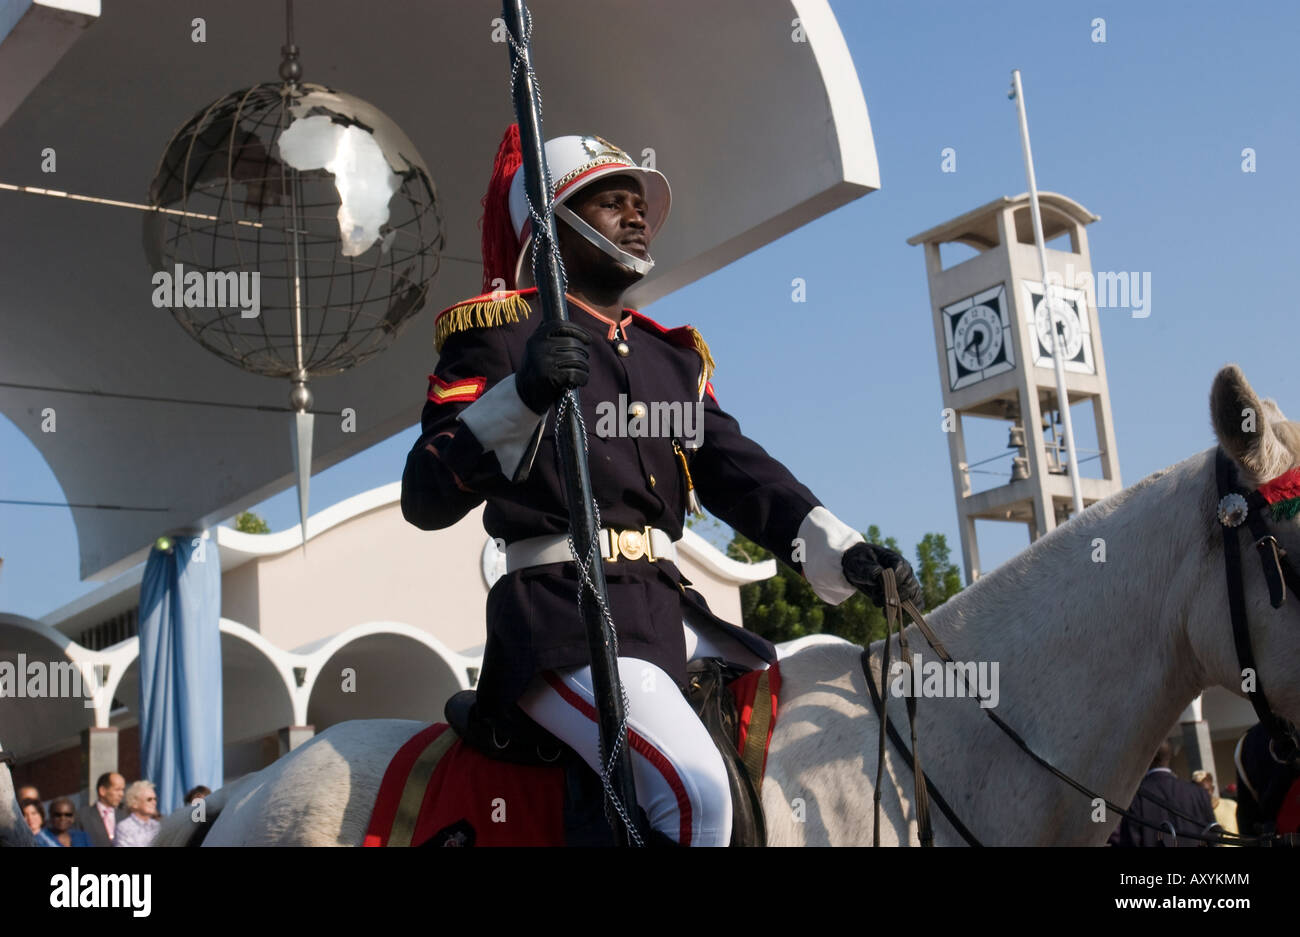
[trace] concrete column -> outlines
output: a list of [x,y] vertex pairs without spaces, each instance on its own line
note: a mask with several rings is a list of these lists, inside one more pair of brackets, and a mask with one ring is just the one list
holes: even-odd
[[91,727],[81,731],[81,739],[83,774],[88,792],[88,803],[94,803],[97,798],[96,782],[102,774],[112,772],[118,772],[118,754],[119,750],[118,729],[114,727],[104,728]]
[[974,518],[963,512],[959,509],[959,520],[962,537],[963,559],[965,569],[967,586],[975,581],[981,576],[981,564],[977,538],[976,523]]
[[1184,722],[1180,724],[1189,773],[1199,770],[1204,770],[1214,775],[1217,786],[1219,779],[1215,768],[1208,722],[1203,720]]
[[282,727],[278,733],[280,758],[312,738],[314,734],[314,726],[308,725]]

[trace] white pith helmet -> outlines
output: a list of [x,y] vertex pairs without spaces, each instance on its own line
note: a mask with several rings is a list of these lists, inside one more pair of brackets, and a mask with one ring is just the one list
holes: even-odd
[[[639,166],[627,153],[600,137],[592,135],[568,135],[546,141],[545,151],[554,191],[554,210],[558,221],[563,221],[597,247],[624,266],[644,275],[654,266],[653,259],[637,257],[614,244],[590,226],[563,204],[573,196],[599,179],[614,175],[635,175],[644,185],[647,212],[645,220],[647,238],[652,242],[666,220],[671,205],[671,191],[666,177],[660,171]],[[517,289],[531,283],[531,253],[532,233],[524,182],[524,172],[522,166],[514,173],[509,192],[509,209],[511,221],[520,246],[513,273]]]

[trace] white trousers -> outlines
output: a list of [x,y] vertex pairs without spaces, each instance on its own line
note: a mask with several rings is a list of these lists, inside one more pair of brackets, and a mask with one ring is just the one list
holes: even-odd
[[[659,667],[639,658],[619,657],[620,678],[628,699],[627,715],[637,798],[652,827],[685,846],[727,846],[731,837],[732,807],[724,761],[708,732],[672,679]],[[534,679],[517,704],[529,717],[571,747],[599,774],[599,732],[590,665],[543,672]],[[733,639],[684,621],[687,659],[715,657],[753,669],[764,669],[768,664]]]

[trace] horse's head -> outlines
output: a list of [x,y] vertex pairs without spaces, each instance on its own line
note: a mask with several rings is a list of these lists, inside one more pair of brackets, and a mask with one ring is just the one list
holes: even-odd
[[[1247,522],[1236,528],[1224,527],[1218,516],[1220,500],[1213,451],[1208,468],[1208,491],[1197,507],[1205,514],[1206,549],[1195,560],[1203,579],[1188,610],[1188,636],[1210,684],[1222,685],[1241,696],[1252,687],[1250,674],[1243,675],[1233,639],[1224,556],[1224,535],[1239,537],[1241,556],[1240,569],[1248,627],[1257,670],[1256,677],[1275,713],[1300,725],[1300,596],[1288,586],[1284,603],[1274,609],[1263,562],[1274,563],[1269,549],[1262,554],[1254,545],[1257,537]],[[1251,491],[1278,479],[1300,464],[1300,423],[1288,421],[1273,400],[1260,400],[1237,365],[1228,365],[1217,374],[1210,395],[1211,418],[1219,444],[1234,463],[1237,487]],[[1275,486],[1267,490],[1275,505],[1250,505],[1255,523],[1262,519],[1293,568],[1300,573],[1300,515]]]

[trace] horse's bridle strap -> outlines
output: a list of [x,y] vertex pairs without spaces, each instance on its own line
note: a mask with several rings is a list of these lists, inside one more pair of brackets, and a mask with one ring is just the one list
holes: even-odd
[[[1238,528],[1224,524],[1223,531],[1226,584],[1233,639],[1244,682],[1247,669],[1253,675],[1253,688],[1245,692],[1259,720],[1278,744],[1280,756],[1292,759],[1297,755],[1294,729],[1274,713],[1269,704],[1253,653],[1246,610],[1240,540]],[[1237,485],[1235,466],[1223,448],[1219,447],[1216,453],[1217,488],[1221,498],[1231,494],[1241,495],[1247,502],[1246,522],[1258,548],[1273,607],[1278,609],[1285,600],[1285,583],[1289,583],[1298,597],[1297,576],[1265,524],[1265,514],[1268,504],[1258,490],[1246,492]]]

